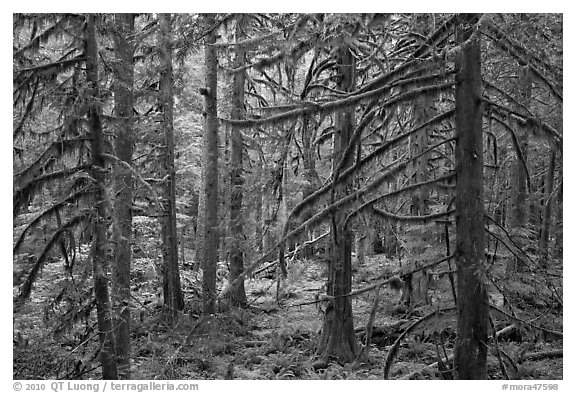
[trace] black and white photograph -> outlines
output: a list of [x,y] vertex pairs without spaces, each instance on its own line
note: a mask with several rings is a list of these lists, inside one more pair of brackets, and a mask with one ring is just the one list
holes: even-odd
[[143,390],[209,390],[207,381],[437,380],[448,386],[456,380],[497,380],[496,391],[521,390],[558,391],[569,372],[564,371],[563,204],[563,70],[564,14],[547,12],[466,13],[440,12],[362,13],[249,12],[192,13],[188,12],[13,13],[12,264],[12,366],[13,390],[68,391]]

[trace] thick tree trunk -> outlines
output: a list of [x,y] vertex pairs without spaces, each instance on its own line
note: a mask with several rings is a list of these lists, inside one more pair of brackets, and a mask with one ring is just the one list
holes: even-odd
[[178,239],[176,221],[175,173],[174,156],[173,102],[173,79],[171,35],[172,31],[171,14],[159,14],[160,34],[159,40],[161,51],[162,66],[160,76],[160,87],[161,91],[160,102],[163,118],[162,122],[165,148],[164,153],[164,171],[166,175],[166,179],[163,185],[163,200],[164,214],[162,222],[163,252],[163,280],[164,306],[172,321],[177,320],[178,312],[184,308],[184,303],[181,288],[178,260]]
[[547,188],[544,197],[544,214],[539,244],[541,255],[541,266],[546,269],[550,254],[549,251],[549,243],[553,201],[554,175],[556,160],[556,152],[553,147],[551,152],[549,164],[547,170],[545,187]]
[[[346,362],[353,360],[357,352],[357,345],[354,330],[353,316],[351,298],[345,295],[351,292],[352,271],[351,266],[352,238],[350,231],[343,225],[347,212],[336,212],[332,214],[331,233],[331,258],[328,271],[327,293],[331,298],[326,307],[318,351],[323,358],[334,357]],[[333,168],[335,170],[344,152],[350,141],[354,125],[354,117],[355,108],[351,106],[336,113],[334,143]],[[338,72],[340,79],[337,90],[344,91],[353,91],[355,84],[355,64],[354,59],[348,47],[343,45],[338,52]],[[336,200],[347,194],[349,184],[338,186],[335,195]],[[350,158],[343,169],[353,164]]]
[[[237,127],[232,127],[231,134],[230,173],[230,181],[231,187],[229,209],[230,257],[230,274],[229,281],[232,282],[244,272],[244,238],[242,210],[243,194],[243,143],[241,130]],[[233,73],[231,119],[244,119],[244,92],[245,76],[244,72]],[[230,294],[233,306],[245,306],[247,302],[243,279],[240,279],[231,290]],[[236,46],[235,51],[234,68],[241,68],[245,62],[245,52],[242,46]],[[241,14],[237,17],[236,26],[236,41],[240,40],[244,37],[243,30],[243,18]]]
[[[122,165],[114,165],[114,211],[118,228],[115,232],[113,278],[113,296],[115,317],[116,351],[119,378],[124,379],[131,379],[130,362],[130,276],[132,253],[131,247],[132,239],[132,216],[133,184],[131,170]],[[114,93],[115,115],[118,124],[114,145],[117,158],[131,167],[134,144],[133,123],[133,98],[134,68],[133,64],[134,46],[130,38],[134,30],[134,14],[116,14],[114,39],[116,56]]]
[[87,24],[86,31],[87,35],[85,52],[89,107],[88,119],[91,144],[91,175],[97,188],[95,195],[96,218],[94,225],[94,238],[92,246],[92,264],[97,314],[97,321],[100,344],[100,358],[103,379],[118,379],[115,355],[115,340],[113,332],[113,326],[108,284],[106,254],[106,228],[107,214],[105,206],[105,163],[103,155],[104,147],[104,137],[100,115],[100,101],[98,84],[99,80],[97,59],[98,55],[95,24],[97,16],[90,13],[87,17]]
[[[202,91],[205,101],[204,124],[204,155],[203,159],[204,173],[204,226],[203,257],[202,261],[203,273],[203,313],[207,315],[214,314],[216,310],[216,272],[217,268],[219,239],[218,232],[218,130],[217,107],[217,51],[215,47],[217,33],[214,29],[206,36],[205,49],[205,87]],[[206,14],[205,18],[207,26],[213,26],[215,22],[214,15]]]
[[463,45],[456,61],[456,83],[455,97],[456,105],[455,122],[457,142],[456,147],[456,174],[457,178],[455,206],[456,210],[456,262],[458,266],[457,280],[458,298],[458,333],[455,352],[455,370],[457,379],[486,379],[487,375],[488,301],[485,283],[485,255],[483,168],[483,147],[481,99],[481,57],[479,35],[472,36],[474,27],[470,23],[458,28],[457,42]]

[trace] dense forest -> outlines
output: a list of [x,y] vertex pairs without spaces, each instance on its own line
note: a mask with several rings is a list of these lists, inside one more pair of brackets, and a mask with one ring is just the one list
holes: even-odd
[[563,18],[558,14],[79,14],[13,14],[13,379],[563,379],[563,163]]

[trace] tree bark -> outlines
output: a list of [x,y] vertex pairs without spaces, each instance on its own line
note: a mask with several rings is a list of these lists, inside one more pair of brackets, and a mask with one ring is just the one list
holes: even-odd
[[106,254],[106,228],[107,214],[105,206],[105,161],[103,156],[104,146],[104,137],[100,114],[100,103],[98,66],[97,62],[98,54],[95,25],[97,16],[90,13],[87,17],[85,54],[89,104],[88,115],[89,130],[91,142],[91,175],[94,180],[96,188],[95,198],[96,216],[94,227],[94,238],[92,246],[92,264],[97,314],[97,320],[99,339],[101,347],[100,352],[100,358],[103,379],[118,379],[115,353],[115,340],[113,332],[113,326],[108,284]]
[[483,168],[483,145],[481,99],[481,57],[479,35],[473,33],[474,25],[465,24],[457,29],[457,42],[462,46],[456,60],[456,87],[455,92],[456,110],[455,117],[456,139],[456,197],[455,201],[456,215],[456,250],[458,302],[458,334],[456,342],[455,369],[457,379],[487,379],[487,346],[489,314],[487,292],[485,285],[485,255]]
[[[241,130],[238,126],[232,126],[231,135],[230,170],[230,181],[231,187],[229,209],[230,257],[230,274],[229,281],[232,282],[244,272],[244,236],[242,210],[243,196],[243,142]],[[245,76],[244,72],[233,73],[231,118],[239,120],[244,118],[244,92]],[[243,279],[241,279],[231,289],[230,293],[232,304],[236,306],[245,306],[247,302]],[[239,45],[235,49],[235,56],[232,68],[241,68],[245,62],[245,49]],[[239,14],[236,21],[236,41],[240,40],[244,37],[243,30],[243,16]]]
[[[336,212],[332,214],[331,227],[331,259],[329,263],[327,289],[327,295],[332,297],[326,307],[318,351],[323,358],[335,357],[345,362],[352,361],[357,353],[357,346],[354,329],[352,305],[350,296],[343,296],[351,292],[352,270],[351,264],[352,238],[350,231],[344,224],[346,212]],[[341,110],[335,114],[333,167],[335,171],[346,148],[350,142],[355,120],[355,106]],[[353,91],[355,84],[355,61],[348,47],[344,45],[338,49],[338,74],[340,78],[338,85],[338,91]],[[350,184],[339,185],[334,196],[337,200],[348,193]],[[350,157],[342,170],[353,165]]]
[[[202,91],[205,103],[204,120],[204,152],[203,163],[205,168],[204,173],[204,226],[203,257],[202,261],[203,273],[203,313],[207,315],[214,314],[216,310],[216,274],[218,258],[218,246],[219,242],[218,229],[218,130],[217,107],[217,51],[215,46],[216,40],[216,30],[212,29],[206,36],[205,49],[205,87]],[[213,14],[205,14],[206,26],[214,27],[215,21]]]
[[163,253],[163,282],[164,304],[165,310],[172,321],[176,321],[179,311],[185,307],[181,287],[178,260],[178,240],[176,220],[175,172],[174,157],[173,98],[173,81],[172,48],[171,38],[172,30],[171,14],[159,14],[160,31],[159,42],[161,50],[160,95],[160,104],[163,117],[162,123],[164,138],[164,166],[165,180],[163,186],[163,203],[164,211],[162,223]]
[[[133,184],[131,170],[122,165],[114,165],[114,212],[118,227],[115,233],[113,277],[113,294],[115,318],[116,350],[119,378],[124,379],[131,379],[130,362],[130,276],[132,253],[131,247],[132,239],[132,216]],[[133,123],[133,96],[134,68],[133,64],[134,46],[130,38],[134,30],[134,14],[115,14],[115,32],[114,37],[116,61],[114,69],[115,76],[114,93],[115,116],[118,125],[116,132],[114,145],[117,158],[131,167],[134,144]]]

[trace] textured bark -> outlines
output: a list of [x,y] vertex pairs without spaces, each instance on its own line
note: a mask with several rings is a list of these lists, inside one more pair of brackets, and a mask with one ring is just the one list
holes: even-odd
[[544,200],[544,214],[539,242],[539,246],[541,254],[541,266],[546,268],[550,253],[549,252],[549,243],[553,201],[554,174],[556,162],[556,151],[552,149],[549,164],[547,170],[545,187],[546,189]]
[[205,199],[204,186],[205,170],[205,166],[203,163],[201,170],[201,175],[199,187],[198,208],[198,213],[196,219],[196,232],[195,245],[195,262],[194,269],[197,270],[202,263],[203,258],[204,232],[204,227]]
[[[112,287],[114,315],[114,326],[116,337],[116,352],[118,367],[118,374],[121,379],[131,379],[130,362],[130,276],[132,253],[131,249],[132,237],[132,216],[133,184],[132,175],[129,169],[122,165],[115,165],[114,170],[114,213],[118,229],[115,233],[114,246],[114,262],[112,274]],[[114,88],[114,113],[118,125],[115,136],[114,147],[118,159],[131,166],[134,145],[133,122],[133,97],[134,69],[133,62],[134,46],[130,38],[134,30],[134,14],[116,14],[114,39],[116,59],[114,70],[115,79]]]
[[[242,211],[243,193],[243,143],[241,129],[233,125],[231,132],[230,171],[230,181],[231,187],[229,209],[230,259],[230,283],[244,272],[244,260],[243,256],[244,248],[244,236]],[[244,92],[245,76],[244,72],[235,72],[232,78],[232,100],[231,119],[244,119]],[[247,302],[244,285],[244,280],[240,279],[231,290],[230,295],[232,304],[238,306],[245,306]],[[242,46],[236,46],[233,68],[241,68],[245,62],[245,52]],[[236,22],[236,41],[240,40],[244,37],[243,30],[243,18],[240,13]]]
[[[206,37],[205,48],[205,88],[203,92],[205,102],[204,121],[204,155],[203,159],[204,173],[204,233],[202,266],[203,270],[203,314],[208,315],[216,312],[216,274],[218,258],[218,247],[219,243],[218,228],[218,130],[217,107],[217,51],[214,45],[216,41],[216,32],[214,28]],[[215,22],[214,15],[205,14],[206,26],[213,26]]]
[[159,14],[160,31],[159,42],[161,51],[160,94],[160,104],[162,115],[162,124],[164,139],[164,149],[163,160],[165,179],[163,186],[163,204],[164,210],[162,224],[163,252],[163,282],[164,306],[167,313],[174,322],[177,318],[178,312],[184,308],[184,302],[181,287],[178,260],[178,239],[176,221],[175,173],[174,156],[173,99],[173,81],[172,48],[171,37],[172,31],[171,14]]
[[115,340],[113,332],[112,314],[109,293],[107,272],[108,268],[106,260],[106,228],[107,214],[105,206],[105,161],[103,156],[104,146],[104,137],[100,114],[100,101],[98,84],[99,80],[97,59],[98,55],[95,24],[97,16],[90,13],[87,17],[85,59],[86,57],[86,70],[88,85],[88,92],[87,96],[89,101],[88,120],[91,143],[91,175],[94,180],[96,188],[95,197],[96,219],[94,225],[94,238],[92,246],[92,265],[97,314],[97,322],[100,345],[100,358],[103,379],[118,379],[115,355]]
[[[318,351],[323,358],[334,357],[346,362],[353,360],[357,353],[357,346],[354,329],[352,305],[350,296],[342,296],[351,292],[352,270],[351,265],[352,237],[350,231],[343,224],[347,213],[338,211],[332,214],[331,233],[331,259],[329,263],[327,289],[327,295],[333,297],[326,307]],[[341,110],[335,114],[335,124],[333,169],[336,168],[350,140],[354,125],[354,107]],[[340,79],[337,90],[344,91],[353,91],[355,84],[355,64],[354,59],[348,47],[343,45],[338,51],[338,72]],[[350,185],[346,183],[337,187],[334,198],[338,199],[347,194]],[[352,165],[350,158],[342,170]]]
[[485,255],[483,168],[483,146],[481,100],[481,60],[479,35],[471,36],[474,27],[465,23],[457,32],[457,43],[464,43],[456,60],[457,82],[455,93],[456,107],[455,119],[456,135],[456,197],[455,201],[456,215],[456,261],[458,268],[457,280],[458,298],[458,334],[456,342],[455,369],[457,379],[486,379],[487,375],[486,362],[489,313],[487,294],[485,283]]

